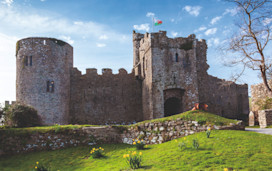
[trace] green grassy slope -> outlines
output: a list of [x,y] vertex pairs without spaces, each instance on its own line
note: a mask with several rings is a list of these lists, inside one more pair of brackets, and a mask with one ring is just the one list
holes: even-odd
[[171,120],[175,120],[179,118],[183,119],[181,120],[192,121],[197,121],[203,124],[222,125],[228,125],[231,123],[237,123],[237,121],[235,120],[225,118],[211,113],[199,110],[194,110],[196,111],[189,111],[179,114],[167,117],[160,118],[158,119],[148,120],[134,124],[135,125],[139,125],[143,123],[152,122],[162,122]]
[[[152,170],[156,171],[161,170],[222,170],[225,168],[232,168],[236,170],[272,170],[272,144],[271,146],[272,136],[255,133],[253,132],[220,130],[216,130],[211,132],[211,138],[206,138],[205,132],[200,133],[188,136],[186,140],[182,138],[178,139],[178,143],[174,140],[161,144],[151,145],[145,150],[140,150],[143,154],[143,168],[137,170]],[[23,154],[0,158],[0,171],[15,171],[20,170],[25,171],[33,169],[36,161],[47,165],[51,165],[52,170],[68,171],[76,170],[80,171],[89,170],[128,170],[129,168],[122,156],[129,151],[134,151],[135,147],[131,145],[121,144],[106,144],[104,145],[99,145],[105,149],[106,157],[101,159],[88,159],[90,147],[77,147],[53,151],[40,152],[36,152],[28,154]],[[198,139],[200,145],[200,149],[196,150],[192,148],[192,139]],[[187,145],[187,150],[181,151],[177,145],[184,140]]]
[[[139,122],[135,124],[131,125],[119,125],[116,127],[121,127],[126,128],[132,126],[136,126],[144,123],[151,122],[161,122],[173,120],[180,118],[183,120],[197,121],[201,124],[222,125],[228,125],[231,123],[235,123],[238,121],[234,120],[228,119],[208,112],[196,110],[197,111],[189,111],[179,114],[167,117]],[[39,132],[43,133],[51,131],[59,132],[71,129],[86,127],[95,127],[104,126],[102,125],[54,125],[52,126],[42,126],[38,127],[18,128],[10,128],[0,127],[0,133],[4,134],[5,133],[12,134],[12,135],[28,133]]]

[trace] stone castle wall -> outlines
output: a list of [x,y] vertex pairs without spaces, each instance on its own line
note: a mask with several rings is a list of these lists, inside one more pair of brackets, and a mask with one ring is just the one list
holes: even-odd
[[134,73],[128,74],[126,70],[120,69],[118,74],[112,74],[112,69],[102,69],[102,75],[98,75],[96,69],[87,69],[86,74],[82,75],[81,72],[74,68],[71,77],[71,87],[70,110],[70,115],[69,122],[76,124],[124,124],[131,123],[143,120],[142,111],[141,82],[135,78]]
[[[259,111],[257,110],[262,110],[262,104],[264,104],[264,102],[267,98],[271,98],[272,97],[268,91],[266,89],[263,83],[258,84],[252,85],[251,86],[251,110],[255,112]],[[271,86],[272,85],[271,81],[269,81],[269,85]]]
[[249,113],[248,87],[247,84],[243,85],[239,85],[229,81],[227,81],[205,74],[204,78],[202,72],[201,80],[199,80],[199,87],[201,87],[199,94],[201,95],[200,98],[200,103],[205,103],[209,105],[208,109],[209,109],[210,112],[215,113],[223,117],[235,119],[243,119],[243,120],[247,118]]
[[[196,39],[194,34],[184,38],[180,37],[176,38],[168,38],[165,31],[160,31],[157,33],[150,33],[142,34],[133,32],[133,72],[129,74],[123,69],[120,69],[118,74],[112,74],[111,69],[103,69],[102,75],[98,75],[96,69],[87,69],[86,74],[82,75],[80,71],[73,67],[73,48],[68,44],[60,40],[48,38],[29,38],[18,41],[17,48],[17,62],[16,95],[17,101],[32,106],[37,109],[45,124],[52,124],[56,123],[63,124],[69,123],[78,124],[122,124],[157,118],[179,113],[190,110],[197,103],[205,103],[209,105],[209,111],[228,118],[239,118],[241,119],[249,113],[248,108],[248,89],[247,85],[239,85],[208,75],[207,70],[209,67],[206,56],[207,50],[207,45],[205,41]],[[51,91],[52,87],[51,82],[53,84],[54,91]]]
[[174,100],[178,101],[180,108],[176,110],[178,113],[189,110],[193,107],[195,103],[205,103],[209,105],[209,111],[228,118],[237,118],[244,119],[249,114],[248,91],[248,85],[240,85],[208,75],[207,71],[209,67],[207,63],[207,45],[205,40],[199,40],[195,38],[195,35],[191,35],[186,38],[181,37],[172,39],[167,37],[165,31],[161,31],[157,33],[147,33],[145,34],[133,33],[134,53],[134,68],[137,77],[143,81],[143,89],[142,93],[143,99],[143,107],[144,119],[148,119],[164,117],[167,113],[167,102]]
[[68,44],[60,40],[48,38],[26,38],[17,42],[16,65],[16,101],[25,104],[33,106],[38,112],[41,117],[44,124],[52,124],[56,123],[61,124],[67,124],[68,122],[70,91],[70,70],[73,65],[73,48]]

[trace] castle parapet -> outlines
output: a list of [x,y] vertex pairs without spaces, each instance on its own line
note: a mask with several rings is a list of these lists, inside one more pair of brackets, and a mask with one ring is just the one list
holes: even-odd
[[86,70],[86,74],[89,75],[99,75],[97,73],[97,69],[95,68],[87,68]]
[[103,68],[102,71],[102,75],[112,75],[112,69],[107,68]]

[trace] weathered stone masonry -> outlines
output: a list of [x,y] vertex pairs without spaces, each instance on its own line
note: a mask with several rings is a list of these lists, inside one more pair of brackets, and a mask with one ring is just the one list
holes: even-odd
[[120,69],[118,74],[112,74],[111,69],[102,69],[102,75],[98,75],[96,69],[87,69],[86,74],[82,75],[80,71],[73,67],[73,48],[68,44],[59,40],[47,38],[29,38],[18,41],[16,58],[17,66],[16,91],[17,101],[30,105],[37,109],[45,124],[52,124],[57,123],[64,124],[68,123],[79,124],[125,124],[150,119],[158,118],[186,111],[191,109],[195,103],[205,103],[209,105],[209,111],[228,118],[243,118],[248,115],[248,89],[247,85],[240,85],[213,77],[207,74],[208,67],[206,55],[207,47],[205,40],[197,40],[193,34],[186,38],[168,38],[165,31],[161,31],[156,33],[150,33],[142,34],[133,32],[133,68],[132,73],[127,73],[124,69]]
[[19,153],[23,153],[35,151],[48,150],[53,150],[65,148],[73,146],[86,145],[90,146],[99,143],[105,144],[106,143],[123,143],[132,144],[134,139],[139,138],[144,139],[146,144],[158,144],[181,137],[189,135],[199,132],[206,131],[208,127],[213,129],[224,130],[226,129],[231,130],[244,130],[245,126],[239,120],[236,124],[232,124],[224,126],[213,126],[201,125],[196,121],[184,121],[180,119],[162,122],[156,122],[146,123],[136,126],[131,126],[130,128],[114,127],[109,126],[105,127],[86,127],[80,128],[55,131],[54,130],[43,133],[39,132],[15,134],[5,133],[5,130],[0,130],[0,156],[5,155]]

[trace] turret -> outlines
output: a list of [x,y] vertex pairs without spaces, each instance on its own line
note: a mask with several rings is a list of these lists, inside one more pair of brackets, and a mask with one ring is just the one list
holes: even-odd
[[68,121],[70,93],[70,75],[73,65],[73,48],[67,43],[60,40],[49,38],[27,38],[18,41],[16,49],[16,101],[25,104],[33,106],[41,117],[44,124],[52,125],[56,123],[61,124],[66,124]]

